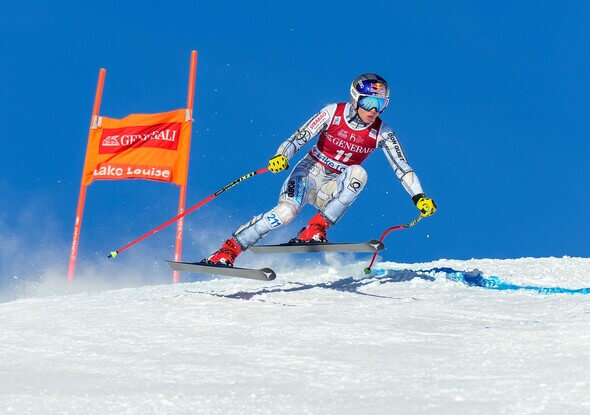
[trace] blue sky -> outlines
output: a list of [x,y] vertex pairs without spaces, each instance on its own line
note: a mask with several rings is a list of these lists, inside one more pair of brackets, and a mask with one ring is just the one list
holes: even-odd
[[[131,113],[157,112],[185,107],[190,50],[199,51],[187,208],[247,172],[263,167],[282,141],[326,103],[348,100],[348,85],[357,74],[368,71],[379,73],[391,83],[392,101],[382,118],[394,128],[426,191],[439,205],[437,214],[409,230],[390,235],[384,258],[404,263],[443,258],[550,256],[588,256],[590,243],[588,220],[590,77],[589,73],[590,5],[580,1],[558,2],[530,1],[471,2],[467,1],[373,2],[369,7],[355,2],[175,2],[173,7],[109,1],[90,5],[35,2],[22,6],[14,2],[5,6],[0,21],[1,126],[4,134],[0,168],[0,268],[4,279],[22,269],[40,270],[48,263],[66,269],[91,111],[99,67],[108,69],[100,114],[119,118]],[[89,187],[80,244],[78,268],[103,261],[104,255],[176,215],[178,191],[174,185],[142,181],[96,182]],[[199,260],[239,225],[274,205],[284,175],[266,173],[232,189],[188,217],[183,259]],[[375,152],[365,164],[370,179],[364,192],[329,235],[334,242],[377,238],[385,228],[412,220],[417,212],[380,152]],[[141,249],[148,249],[155,262],[172,256],[173,226],[125,253],[131,259]],[[279,242],[292,236],[315,211],[308,206],[293,224],[268,240]]]

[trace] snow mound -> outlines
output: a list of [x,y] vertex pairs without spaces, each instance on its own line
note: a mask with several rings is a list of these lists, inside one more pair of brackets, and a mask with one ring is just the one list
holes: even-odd
[[3,346],[0,352],[0,413],[193,413],[222,414],[265,413],[421,413],[444,414],[469,413],[589,413],[590,357],[590,295],[590,258],[574,258],[441,260],[423,264],[376,263],[370,276],[363,273],[366,262],[350,261],[351,256],[325,256],[321,265],[311,261],[296,269],[291,263],[276,264],[277,280],[269,282],[195,276],[193,282],[122,289],[105,289],[21,299],[0,304],[0,328]]

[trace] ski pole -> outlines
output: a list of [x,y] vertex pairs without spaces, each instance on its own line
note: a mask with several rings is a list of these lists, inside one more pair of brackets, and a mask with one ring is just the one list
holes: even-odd
[[110,253],[107,258],[115,258],[118,254],[132,246],[154,234],[160,230],[166,227],[204,205],[217,196],[241,182],[255,175],[267,172],[269,167],[266,167],[261,169],[251,172],[237,179],[232,182],[193,206],[182,213],[174,217],[140,237],[120,248]]
[[[379,240],[383,242],[384,238],[391,232],[412,227],[418,223],[424,216],[422,213],[416,219],[411,222],[407,224],[399,225],[389,228],[384,231]],[[373,264],[377,254],[377,252],[375,252],[372,257],[369,266],[364,269],[365,274],[369,274],[371,272],[371,268]]]

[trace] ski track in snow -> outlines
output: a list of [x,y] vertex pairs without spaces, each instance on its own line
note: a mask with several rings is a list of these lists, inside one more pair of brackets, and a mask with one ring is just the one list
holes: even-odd
[[590,288],[590,258],[548,258],[445,260],[419,264],[375,263],[372,275],[363,275],[364,261],[341,266],[340,261],[351,256],[326,255],[324,265],[312,264],[296,269],[288,265],[276,266],[277,280],[266,282],[214,277],[188,283],[27,298],[0,304],[0,329],[2,344],[0,367],[0,413],[80,413],[91,414],[120,413],[293,414],[373,414],[377,413],[468,414],[590,413]]

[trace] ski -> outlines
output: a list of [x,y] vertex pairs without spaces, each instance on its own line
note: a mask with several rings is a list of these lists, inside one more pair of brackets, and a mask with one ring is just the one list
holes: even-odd
[[276,278],[275,272],[269,268],[255,269],[232,267],[221,265],[201,263],[197,263],[177,262],[165,260],[168,265],[173,271],[177,271],[227,276],[266,281],[270,281]]
[[371,241],[360,243],[291,243],[287,243],[275,245],[270,245],[252,246],[248,249],[255,254],[286,253],[299,253],[322,252],[376,252],[381,250],[384,248],[384,244],[377,240],[369,240]]

